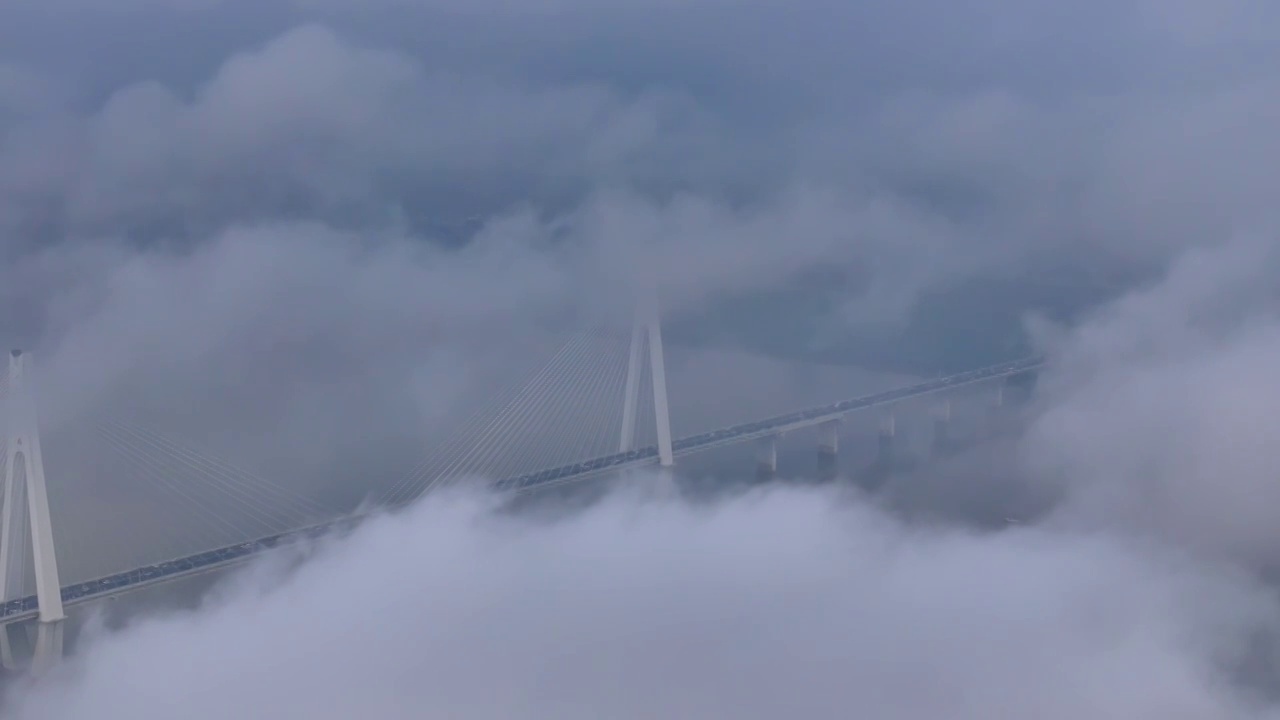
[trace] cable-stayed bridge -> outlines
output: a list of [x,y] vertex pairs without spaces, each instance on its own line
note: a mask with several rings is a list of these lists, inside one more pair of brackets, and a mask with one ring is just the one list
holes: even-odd
[[[739,401],[754,390],[731,376],[722,383],[723,398],[708,397],[706,377],[674,397],[699,395],[703,417],[674,436],[668,390],[668,362],[657,321],[640,319],[629,335],[600,331],[578,333],[531,364],[536,368],[485,404],[398,481],[369,489],[368,502],[355,512],[336,509],[296,487],[265,479],[167,435],[113,418],[95,421],[93,438],[112,452],[92,458],[97,482],[67,482],[53,473],[46,481],[29,356],[14,351],[0,397],[9,425],[4,441],[5,479],[0,536],[0,626],[36,618],[54,624],[66,617],[64,608],[233,565],[272,549],[354,525],[369,514],[401,507],[438,488],[482,479],[498,491],[524,493],[651,465],[669,467],[680,457],[748,441],[762,442],[776,469],[775,437],[803,428],[818,427],[820,451],[836,453],[836,424],[850,414],[1016,376],[1039,368],[1041,358],[1029,358],[782,412],[748,408]],[[844,394],[835,374],[816,385],[812,398]],[[734,423],[732,418],[754,412],[758,420]]]

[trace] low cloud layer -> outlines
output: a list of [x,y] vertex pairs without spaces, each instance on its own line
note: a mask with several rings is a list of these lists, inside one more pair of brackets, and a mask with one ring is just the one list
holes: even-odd
[[[130,717],[308,714],[322,719],[372,711],[391,718],[438,714],[469,717],[846,716],[851,706],[878,717],[915,719],[989,716],[1276,718],[1275,670],[1280,611],[1264,576],[1275,558],[1266,500],[1274,461],[1266,433],[1267,375],[1278,357],[1270,246],[1246,243],[1189,258],[1158,284],[1126,296],[1078,327],[1042,333],[1053,364],[1033,398],[1027,430],[983,462],[1017,488],[1054,484],[1064,500],[1043,520],[997,532],[895,518],[867,498],[830,489],[766,488],[703,505],[642,489],[662,482],[648,475],[582,512],[549,518],[493,512],[491,499],[463,492],[438,495],[321,548],[295,571],[283,572],[271,561],[226,583],[195,611],[143,617],[122,630],[91,635],[66,666],[15,695],[8,709],[17,718]],[[961,463],[925,470],[932,482],[965,481]]]
[[911,530],[856,504],[841,505],[825,492],[789,490],[756,493],[720,506],[697,508],[669,501],[614,497],[584,515],[552,525],[491,517],[474,497],[442,498],[373,524],[339,546],[327,548],[286,581],[241,582],[197,613],[156,618],[94,641],[85,653],[21,696],[7,711],[17,718],[128,717],[343,717],[370,712],[390,718],[441,714],[467,718],[728,717],[846,717],[851,707],[884,718],[989,717],[994,712],[1043,717],[1268,717],[1231,678],[1249,653],[1250,635],[1277,630],[1274,608],[1248,583],[1112,536],[1072,537],[1031,529],[991,535]]
[[[619,492],[582,512],[550,519],[494,513],[490,499],[464,493],[435,495],[400,515],[378,519],[289,572],[269,561],[221,586],[195,611],[144,616],[121,630],[90,635],[66,664],[37,684],[15,690],[7,710],[17,718],[142,717],[304,714],[338,718],[369,709],[392,718],[434,713],[472,717],[647,717],[685,714],[712,717],[845,716],[851,706],[888,718],[989,717],[994,712],[1067,719],[1081,716],[1275,718],[1275,648],[1280,611],[1264,578],[1276,559],[1266,503],[1273,460],[1267,433],[1267,378],[1278,351],[1270,245],[1244,241],[1186,258],[1155,286],[1129,294],[1078,326],[1041,331],[1052,365],[1033,398],[1026,432],[984,461],[1017,489],[1051,484],[1063,499],[1042,521],[997,532],[978,532],[956,524],[903,522],[865,498],[827,490],[768,488],[705,505],[630,490]],[[965,481],[955,464],[924,471],[934,482]]]
[[1280,558],[1268,505],[1275,492],[1275,470],[1280,460],[1273,438],[1274,399],[1280,389],[1271,369],[1280,359],[1280,300],[1271,279],[1278,265],[1273,240],[1236,242],[1219,250],[1185,255],[1162,283],[1124,298],[1067,335],[1048,342],[1056,349],[1058,367],[1045,386],[1042,408],[1023,451],[1025,462],[1055,483],[1068,483],[1074,502],[1068,512],[1087,521],[1151,531],[1171,541],[1263,567],[1275,567]]

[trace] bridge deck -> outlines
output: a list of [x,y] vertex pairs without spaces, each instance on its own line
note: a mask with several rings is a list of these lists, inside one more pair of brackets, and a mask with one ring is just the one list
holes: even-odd
[[[1043,358],[1032,357],[830,404],[678,439],[673,442],[674,455],[681,456],[818,424],[861,410],[890,404],[958,387],[1029,372],[1043,366]],[[352,515],[306,527],[236,544],[63,587],[61,592],[64,605],[69,607],[153,585],[211,572],[244,562],[266,551],[297,542],[318,538],[334,530],[355,526],[365,515]],[[494,484],[496,488],[523,493],[585,479],[601,474],[651,465],[658,461],[658,450],[655,445],[500,480]],[[0,626],[31,619],[38,615],[37,598],[33,595],[3,603],[0,607]]]

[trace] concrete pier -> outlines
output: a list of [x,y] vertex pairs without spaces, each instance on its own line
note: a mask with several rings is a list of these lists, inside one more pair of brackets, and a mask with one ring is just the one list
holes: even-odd
[[31,674],[35,677],[42,676],[58,664],[63,659],[64,643],[65,621],[47,622],[40,621],[35,624],[35,637],[33,643],[33,654],[31,666]]
[[949,452],[952,446],[951,417],[951,399],[944,399],[933,409],[933,428],[931,448],[931,457],[936,459],[945,455]]
[[817,475],[819,480],[827,481],[835,479],[839,473],[839,436],[840,420],[833,420],[819,426],[819,431],[817,465]]
[[878,435],[878,444],[875,465],[886,469],[892,467],[895,453],[894,442],[896,431],[896,424],[894,415],[890,414],[882,420]]
[[51,622],[29,621],[0,626],[0,663],[5,671],[39,677],[54,668],[63,659],[64,653],[65,620]]
[[768,481],[777,477],[777,435],[771,435],[760,439],[757,446],[756,478],[761,481]]
[[872,462],[862,471],[856,474],[854,478],[856,484],[867,492],[874,492],[884,485],[892,474],[895,463],[895,447],[894,440],[896,432],[896,425],[894,416],[890,414],[883,419],[878,432],[876,456]]
[[1000,379],[994,382],[993,394],[985,410],[981,432],[985,438],[992,438],[999,435],[1005,423],[1005,418],[1008,408],[1005,407],[1007,379]]

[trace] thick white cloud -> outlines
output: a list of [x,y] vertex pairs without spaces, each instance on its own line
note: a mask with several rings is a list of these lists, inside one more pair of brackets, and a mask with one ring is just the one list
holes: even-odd
[[1276,494],[1275,470],[1280,460],[1273,436],[1274,403],[1280,384],[1272,370],[1280,359],[1280,304],[1272,279],[1277,266],[1274,242],[1240,242],[1218,250],[1187,255],[1161,284],[1125,298],[1058,341],[1058,365],[1046,388],[1043,411],[1033,428],[1024,454],[1036,469],[1071,484],[1073,503],[1066,511],[1078,519],[1157,532],[1169,540],[1267,567],[1277,562],[1275,526],[1270,509]]
[[197,612],[155,618],[92,640],[82,655],[25,692],[6,712],[14,718],[198,718],[350,715],[562,718],[847,716],[851,708],[883,718],[985,718],[995,714],[1046,717],[1264,717],[1228,679],[1246,651],[1248,634],[1274,630],[1274,609],[1249,584],[1116,538],[1056,535],[1031,529],[986,536],[906,529],[859,505],[840,505],[824,492],[772,491],[708,508],[622,496],[557,524],[494,518],[473,498],[438,498],[398,517],[383,519],[320,554],[286,580],[243,582]]

